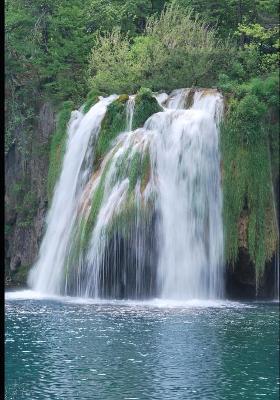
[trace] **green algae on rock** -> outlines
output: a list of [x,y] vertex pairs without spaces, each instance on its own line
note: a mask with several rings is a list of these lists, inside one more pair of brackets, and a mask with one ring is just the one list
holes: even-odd
[[149,117],[155,113],[162,111],[162,107],[158,103],[153,95],[151,90],[147,88],[141,88],[138,92],[135,99],[135,105],[133,118],[132,125],[132,130],[143,126],[146,121]]

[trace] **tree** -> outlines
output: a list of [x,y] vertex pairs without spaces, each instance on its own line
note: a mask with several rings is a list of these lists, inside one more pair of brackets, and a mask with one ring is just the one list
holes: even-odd
[[158,17],[155,15],[148,18],[144,34],[131,39],[126,35],[122,35],[120,30],[103,35],[100,34],[92,50],[89,63],[89,86],[97,91],[109,93],[110,88],[116,92],[131,91],[143,86],[149,87],[154,90],[170,90],[175,88],[206,84],[210,85],[217,77],[218,73],[229,61],[229,54],[233,50],[216,37],[215,29],[209,29],[204,21],[197,16],[189,9],[185,9],[171,3]]

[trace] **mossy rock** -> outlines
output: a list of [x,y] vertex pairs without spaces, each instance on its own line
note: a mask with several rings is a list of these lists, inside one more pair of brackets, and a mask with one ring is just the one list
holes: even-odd
[[151,173],[151,164],[150,155],[148,151],[146,151],[142,159],[141,176],[141,192],[143,192],[147,185],[149,181]]
[[64,264],[64,277],[66,280],[70,277],[72,272],[79,266],[79,259],[83,257],[84,251],[84,246],[83,248],[84,241],[86,222],[85,218],[83,216],[80,220],[76,221],[74,228],[71,234],[70,247],[68,250],[66,258]]
[[135,153],[133,156],[130,161],[129,174],[129,188],[128,190],[130,194],[135,188],[137,182],[141,173],[141,153],[137,152],[135,152]]
[[92,90],[88,93],[86,101],[83,108],[83,112],[86,113],[89,111],[92,106],[96,104],[99,100],[100,93],[99,93],[94,90]]
[[127,94],[124,94],[120,95],[116,101],[119,103],[123,103],[122,104],[127,102],[129,100],[129,96]]
[[82,249],[86,249],[89,242],[90,237],[92,233],[99,213],[102,203],[104,195],[106,176],[110,168],[112,160],[109,160],[106,165],[101,175],[100,180],[96,189],[93,194],[90,212],[87,220],[81,222],[81,238],[82,236],[81,247]]
[[[129,178],[128,197],[126,203],[126,205],[121,213],[121,217],[117,217],[119,224],[124,230],[126,224],[130,225],[131,221],[133,221],[136,214],[135,192],[134,192],[137,182],[140,182],[142,192],[144,190],[148,182],[150,175],[150,159],[149,152],[147,151],[143,154],[136,152],[129,158],[126,153],[120,161],[119,170],[117,174],[118,180],[122,180],[127,177]],[[80,249],[84,250],[87,246],[95,225],[103,201],[106,178],[112,162],[112,157],[107,163],[101,175],[98,185],[93,194],[90,212],[88,218],[81,223],[77,237],[81,239]]]
[[[106,114],[101,124],[101,128],[96,145],[95,152],[95,168],[99,167],[104,156],[108,152],[113,141],[118,135],[120,133],[124,131],[126,127],[126,104],[129,99],[128,94],[122,94],[108,106]],[[153,96],[151,90],[143,88],[136,95],[134,112],[132,124],[132,128],[135,129],[143,126],[146,120],[153,114],[162,110],[157,101]]]
[[[262,98],[253,94],[249,86],[242,98],[234,98],[230,100],[225,119],[221,127],[221,149],[223,165],[223,215],[225,231],[225,254],[227,262],[235,266],[239,252],[239,248],[246,245],[246,249],[255,268],[256,280],[258,286],[264,272],[266,263],[271,259],[277,248],[277,242],[278,236],[276,218],[274,210],[273,187],[273,170],[276,166],[271,162],[272,140],[270,135],[273,131],[269,128],[273,125],[270,111]],[[239,229],[242,225],[242,216],[246,214],[246,228],[241,247],[239,241],[240,233]]]
[[135,235],[137,229],[149,225],[154,211],[154,204],[150,203],[142,204],[144,203],[137,204],[134,192],[132,192],[127,194],[127,197],[121,209],[118,213],[114,215],[111,221],[106,228],[106,232],[108,239],[119,233],[123,239],[129,239],[131,234]]
[[130,96],[124,94],[120,96],[108,106],[107,111],[105,115],[101,124],[101,129],[97,141],[95,149],[95,164],[96,169],[100,165],[103,158],[110,148],[112,141],[116,138],[118,134],[124,131],[126,126],[126,103]]
[[146,88],[141,88],[138,92],[135,99],[135,105],[133,118],[132,125],[133,130],[137,128],[142,127],[148,118],[155,113],[162,111],[162,107],[158,103],[156,99],[154,98],[151,90]]

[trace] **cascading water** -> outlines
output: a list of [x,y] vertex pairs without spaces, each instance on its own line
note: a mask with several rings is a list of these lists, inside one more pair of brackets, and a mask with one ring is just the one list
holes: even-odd
[[178,109],[183,108],[188,92],[182,91],[176,91],[173,98],[167,102],[168,109],[151,117],[146,126],[157,131],[156,140],[154,144],[154,152],[158,181],[158,206],[161,216],[158,227],[160,248],[158,277],[159,289],[162,297],[179,299],[194,298],[215,298],[222,296],[223,280],[223,236],[222,213],[222,198],[220,184],[220,168],[218,142],[218,125],[222,110],[222,97],[216,92],[207,94],[203,91],[194,93],[193,106],[188,110]]
[[127,102],[126,115],[126,129],[127,131],[131,131],[132,129],[133,116],[135,103],[135,96],[133,95],[131,96],[129,96],[129,98]]
[[68,132],[68,142],[60,178],[55,189],[54,197],[47,221],[47,230],[41,246],[38,262],[30,273],[29,283],[37,290],[50,293],[70,293],[81,296],[131,298],[161,297],[175,299],[204,298],[216,298],[222,296],[223,280],[223,237],[218,136],[218,127],[223,105],[222,97],[216,90],[182,90],[155,96],[164,110],[151,116],[142,127],[132,131],[135,96],[130,96],[126,106],[126,127],[115,140],[97,170],[92,170],[92,157],[94,146],[107,105],[119,96],[112,96],[101,100],[85,115],[75,111],[70,122]]
[[29,277],[29,284],[36,290],[54,294],[60,293],[64,262],[71,233],[76,213],[76,205],[77,199],[80,195],[83,188],[83,180],[81,176],[81,171],[86,177],[89,166],[84,163],[84,171],[81,170],[87,151],[90,140],[92,136],[96,136],[100,127],[100,123],[106,111],[106,106],[118,96],[113,95],[103,99],[94,106],[85,116],[80,112],[77,111],[72,114],[68,130],[68,139],[61,174],[55,189],[51,207],[47,217],[47,230],[40,248],[39,257],[38,261],[32,270]]

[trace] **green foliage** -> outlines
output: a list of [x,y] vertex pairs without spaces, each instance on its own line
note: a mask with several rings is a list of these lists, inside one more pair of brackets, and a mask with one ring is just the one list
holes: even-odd
[[73,104],[70,100],[66,102],[64,102],[60,111],[57,118],[57,126],[51,140],[50,153],[47,188],[48,194],[48,199],[50,203],[55,185],[60,173],[65,149],[67,134],[67,127],[71,114],[73,108]]
[[146,19],[152,14],[160,12],[163,8],[165,1],[161,0],[117,0],[113,2],[110,0],[91,0],[89,8],[89,29],[92,31],[101,30],[104,32],[108,32],[115,26],[119,26],[122,32],[128,32],[132,36],[142,33],[145,27]]
[[227,37],[234,34],[238,28],[238,24],[246,22],[249,23],[259,23],[269,25],[276,24],[279,22],[277,17],[279,5],[278,0],[225,0],[221,1],[213,0],[177,0],[176,3],[184,7],[191,7],[206,19],[210,26],[215,26],[222,37]]
[[145,121],[153,114],[162,110],[157,101],[153,96],[151,90],[146,88],[140,88],[136,96],[135,100],[134,115],[133,114],[132,128],[133,130],[140,127],[144,125]]
[[154,90],[164,89],[169,90],[180,87],[186,87],[197,85],[209,84],[215,80],[219,71],[229,65],[229,59],[233,54],[233,49],[216,38],[215,31],[208,28],[205,22],[193,14],[191,10],[171,4],[161,13],[159,18],[152,16],[148,18],[146,28],[143,35],[131,40],[128,35],[121,33],[120,28],[104,35],[98,35],[89,60],[89,85],[92,89],[108,92],[134,92],[142,86],[147,86]]
[[263,26],[258,23],[251,23],[249,24],[239,24],[237,30],[236,35],[240,36],[246,43],[244,49],[249,50],[258,54],[258,66],[259,72],[264,73],[278,70],[279,60],[279,56],[278,52],[279,48],[279,26],[275,26],[268,28]]
[[91,90],[88,94],[86,101],[83,108],[83,112],[86,113],[87,113],[94,104],[98,102],[99,95],[93,90]]
[[[82,101],[89,86],[100,90],[99,94],[135,92],[142,86],[147,86],[154,90],[162,89],[169,90],[178,87],[197,85],[210,86],[216,82],[217,74],[226,72],[230,79],[247,79],[259,73],[268,73],[277,66],[277,51],[279,44],[277,32],[278,20],[277,16],[278,4],[277,0],[227,0],[220,2],[213,0],[122,0],[85,0],[82,8],[79,0],[39,1],[10,0],[5,2],[5,58],[6,80],[6,126],[5,149],[7,153],[13,144],[19,145],[27,158],[30,151],[30,137],[37,109],[38,99],[47,99],[58,104],[62,101],[72,99],[77,107]],[[237,56],[233,43],[224,45],[217,39],[213,27],[223,39],[234,35],[242,49]],[[91,96],[85,110],[96,100]],[[88,55],[93,45],[93,50],[88,66]],[[89,73],[88,78],[84,72],[88,69]],[[195,17],[197,11],[202,18]],[[166,5],[167,9],[160,15]],[[195,13],[189,12],[190,7]]]
[[108,106],[107,111],[103,120],[101,124],[101,129],[97,141],[95,148],[95,165],[99,166],[104,156],[108,151],[112,142],[116,137],[119,133],[125,130],[126,118],[126,102],[128,99],[128,95],[122,95]]
[[104,35],[98,34],[93,47],[89,61],[89,68],[88,72],[89,80],[88,82],[90,87],[94,90],[106,93],[112,93],[133,92],[137,89],[134,61],[130,54],[130,42],[127,35],[122,35],[119,28],[115,28],[112,32],[107,33]]
[[[277,230],[277,217],[274,210],[275,204],[272,174],[271,150],[276,151],[272,138],[272,131],[270,127],[278,123],[277,119],[273,121],[271,117],[271,112],[276,105],[269,103],[267,99],[275,96],[278,90],[276,76],[272,75],[265,80],[255,79],[249,83],[233,87],[239,98],[231,100],[226,118],[221,131],[221,145],[223,165],[224,216],[226,239],[226,257],[229,262],[234,263],[238,254],[238,247],[242,245],[248,248],[251,259],[256,267],[257,282],[262,275],[266,261],[271,258],[276,249],[279,234]],[[248,217],[248,222],[246,228],[246,238],[245,243],[240,243],[240,217],[245,213]],[[276,145],[280,146],[278,141]]]

